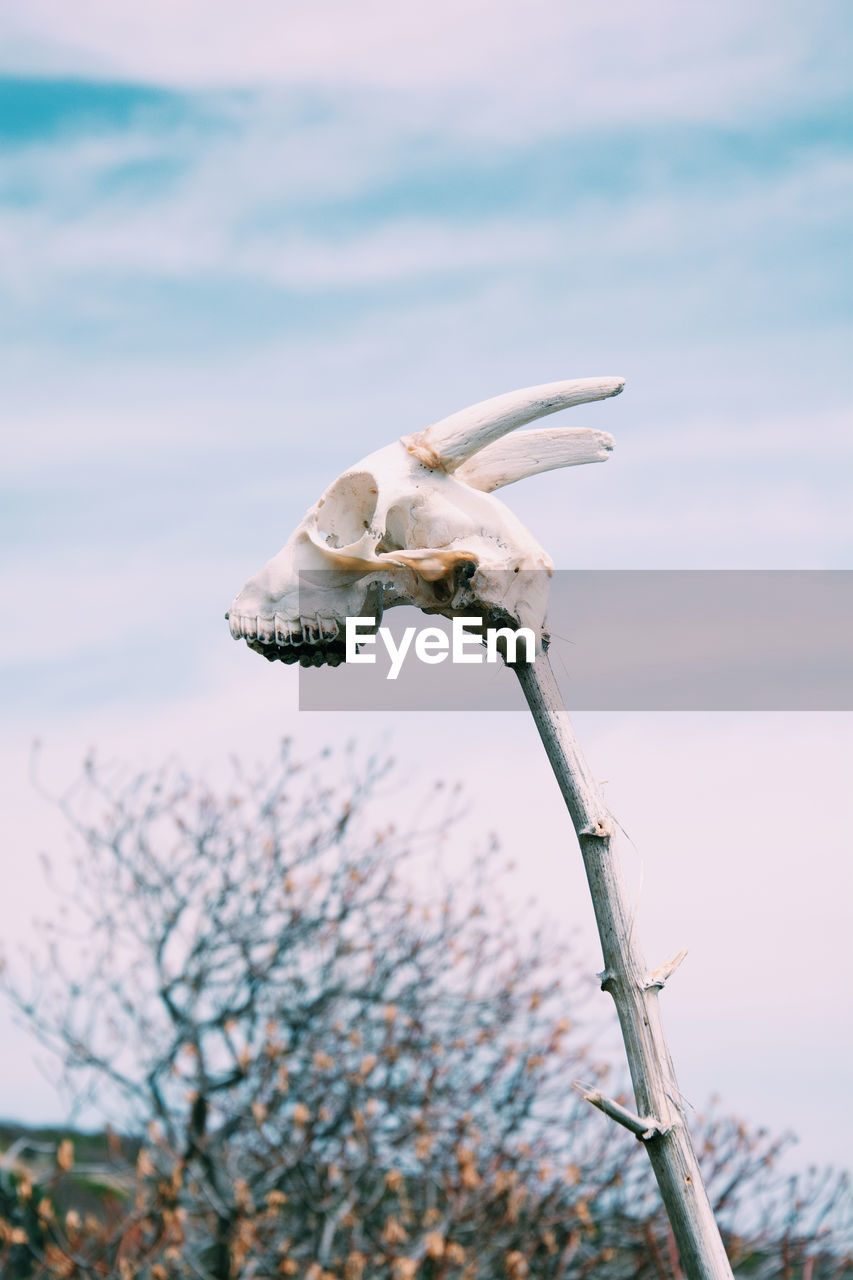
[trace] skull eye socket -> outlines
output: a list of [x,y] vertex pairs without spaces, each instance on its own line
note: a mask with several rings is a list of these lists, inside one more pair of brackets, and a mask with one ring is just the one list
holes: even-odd
[[385,518],[385,528],[377,548],[378,552],[391,552],[404,549],[407,544],[407,513],[404,508],[397,506],[391,506],[387,512]]
[[329,546],[337,549],[357,542],[370,527],[376,510],[378,490],[375,478],[368,473],[352,472],[339,477],[324,496],[318,518],[318,532]]
[[[404,504],[394,504],[387,509],[384,518],[383,548],[389,550],[400,550],[407,548],[433,545],[429,539],[435,535],[429,521],[429,510],[421,497],[414,495]],[[427,520],[421,519],[426,511]]]

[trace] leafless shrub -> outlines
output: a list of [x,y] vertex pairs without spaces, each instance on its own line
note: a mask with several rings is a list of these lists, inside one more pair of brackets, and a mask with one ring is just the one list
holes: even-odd
[[[452,1280],[582,1277],[677,1277],[677,1259],[649,1174],[632,1141],[589,1108],[570,1087],[575,1077],[594,1084],[607,1070],[595,1061],[582,1021],[588,984],[570,957],[535,938],[521,944],[511,910],[496,894],[498,850],[491,848],[446,881],[423,872],[448,843],[458,799],[436,788],[406,832],[375,821],[387,773],[377,762],[299,765],[286,745],[274,767],[249,776],[237,767],[222,794],[170,767],[155,775],[125,776],[89,760],[80,783],[60,802],[77,836],[74,883],[65,914],[48,921],[22,980],[7,978],[6,988],[24,1018],[56,1055],[77,1100],[96,1102],[126,1129],[143,1136],[134,1169],[119,1148],[108,1174],[127,1195],[100,1213],[56,1213],[53,1171],[36,1190],[21,1168],[5,1174],[0,1240],[3,1275],[242,1278],[290,1275],[310,1280]],[[778,1183],[773,1166],[781,1144],[726,1119],[710,1119],[700,1129],[703,1163],[739,1275],[817,1279],[853,1274],[843,1255],[849,1201],[844,1183],[828,1176]]]

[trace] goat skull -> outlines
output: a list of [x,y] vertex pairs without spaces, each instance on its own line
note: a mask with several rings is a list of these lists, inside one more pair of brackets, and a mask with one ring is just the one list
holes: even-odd
[[244,585],[227,612],[232,635],[269,659],[305,665],[338,665],[343,658],[346,617],[373,617],[378,625],[384,608],[403,603],[446,616],[473,615],[484,618],[484,625],[530,626],[540,643],[548,641],[544,628],[552,561],[521,522],[491,491],[544,470],[606,460],[613,445],[612,436],[594,429],[544,428],[502,439],[513,429],[569,406],[618,395],[625,381],[612,377],[550,383],[517,391],[477,404],[375,452],[339,476],[304,517],[281,551]]

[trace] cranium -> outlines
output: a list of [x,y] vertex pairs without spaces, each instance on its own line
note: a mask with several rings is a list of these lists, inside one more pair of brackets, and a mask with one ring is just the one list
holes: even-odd
[[269,659],[306,665],[338,664],[343,658],[346,617],[373,617],[378,625],[384,607],[412,604],[431,614],[481,616],[485,625],[529,626],[542,644],[552,560],[517,517],[492,493],[495,489],[548,469],[607,460],[613,437],[597,429],[540,428],[504,438],[517,428],[563,408],[619,394],[625,380],[610,377],[550,383],[517,391],[477,404],[377,451],[338,476],[306,514],[281,551],[244,585],[226,613],[232,634]]

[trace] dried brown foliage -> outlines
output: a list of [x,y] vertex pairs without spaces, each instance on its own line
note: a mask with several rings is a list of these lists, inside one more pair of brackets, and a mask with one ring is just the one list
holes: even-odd
[[[599,1078],[582,1023],[587,987],[566,954],[556,956],[536,939],[520,945],[510,912],[497,904],[494,849],[445,884],[430,868],[446,843],[455,805],[436,790],[406,833],[375,821],[382,808],[383,769],[344,764],[300,768],[286,748],[273,770],[249,777],[236,770],[222,795],[172,770],[128,778],[89,762],[82,782],[62,803],[79,841],[73,894],[64,926],[53,919],[31,961],[30,985],[8,987],[26,1019],[62,1061],[68,1083],[144,1138],[133,1168],[117,1147],[108,1175],[126,1194],[87,1216],[55,1212],[51,1177],[69,1176],[75,1152],[64,1143],[33,1207],[20,1173],[7,1173],[0,1228],[3,1275],[221,1279],[284,1276],[315,1280],[520,1280],[530,1277],[678,1277],[677,1260],[641,1151],[572,1092],[572,1080]],[[702,1127],[703,1160],[739,1274],[809,1280],[853,1274],[842,1256],[846,1187],[831,1177],[777,1184],[773,1167],[781,1144],[727,1120],[708,1120]]]

